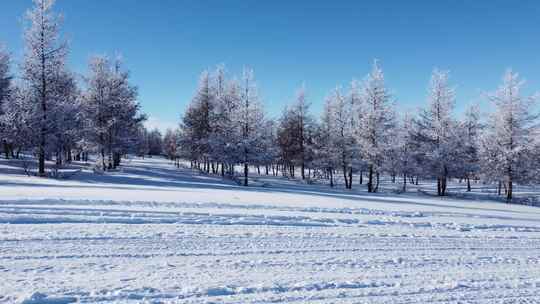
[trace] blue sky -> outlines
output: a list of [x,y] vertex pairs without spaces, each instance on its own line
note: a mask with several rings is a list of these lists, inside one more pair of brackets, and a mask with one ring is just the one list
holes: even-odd
[[[151,115],[150,124],[163,128],[175,125],[194,92],[200,71],[224,62],[231,74],[239,74],[244,65],[254,68],[261,94],[270,114],[277,117],[284,105],[293,100],[295,89],[305,82],[315,115],[321,111],[325,95],[337,85],[347,86],[352,78],[362,79],[367,73],[374,58],[380,59],[388,83],[401,109],[413,109],[424,104],[428,80],[433,67],[450,70],[452,83],[457,87],[457,111],[472,101],[478,101],[482,93],[496,88],[505,69],[511,67],[527,79],[528,91],[540,89],[540,1],[468,1],[464,0],[432,1],[259,1],[162,0],[158,1],[106,0],[89,1],[57,0],[56,10],[64,15],[64,33],[70,43],[70,65],[77,73],[84,73],[88,59],[94,54],[121,54],[132,73],[132,80],[139,88],[143,110]],[[17,62],[22,54],[22,15],[31,5],[31,0],[2,1],[0,5],[0,42],[6,44]]]

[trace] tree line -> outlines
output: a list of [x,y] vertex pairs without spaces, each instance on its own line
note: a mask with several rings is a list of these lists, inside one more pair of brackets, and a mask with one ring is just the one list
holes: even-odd
[[97,168],[104,171],[116,168],[120,163],[123,154],[144,149],[144,135],[146,131],[142,124],[146,117],[140,111],[140,105],[137,100],[137,88],[130,83],[129,76],[120,59],[111,59],[106,56],[93,56],[88,65],[88,73],[81,77],[70,71],[66,63],[69,50],[67,43],[61,38],[61,17],[53,11],[54,0],[34,0],[33,7],[25,15],[24,39],[25,45],[23,61],[20,65],[20,72],[16,78],[10,69],[12,64],[9,54],[4,48],[0,48],[0,137],[5,158],[18,157],[21,152],[32,151],[38,159],[37,172],[40,176],[46,175],[45,160],[54,160],[58,166],[74,160],[87,160],[89,152],[98,155]]
[[38,159],[37,174],[46,175],[46,160],[54,160],[58,166],[73,160],[88,160],[89,153],[97,156],[96,168],[103,171],[114,169],[120,164],[123,155],[133,153],[141,155],[163,153],[174,160],[188,159],[194,167],[209,173],[233,177],[240,171],[242,184],[248,186],[250,169],[267,174],[298,177],[309,182],[316,179],[327,181],[332,188],[341,179],[348,190],[354,187],[353,177],[358,177],[358,184],[366,184],[369,192],[378,192],[382,175],[402,184],[402,191],[420,179],[436,179],[438,196],[446,196],[448,179],[456,178],[466,181],[468,190],[474,180],[496,184],[500,195],[504,191],[509,202],[513,197],[513,185],[537,183],[539,161],[537,95],[528,96],[523,93],[524,81],[512,70],[506,72],[499,87],[484,97],[492,104],[490,113],[482,113],[478,105],[472,105],[460,116],[455,113],[455,91],[449,81],[449,72],[435,69],[430,78],[426,106],[416,112],[398,113],[395,98],[386,86],[383,72],[378,62],[374,62],[372,69],[362,81],[354,80],[345,88],[337,87],[327,94],[322,114],[315,116],[310,110],[310,100],[304,85],[297,90],[295,101],[285,108],[279,118],[272,118],[266,113],[252,69],[245,69],[240,77],[230,77],[223,65],[201,74],[196,92],[183,115],[178,130],[169,130],[162,136],[158,130],[149,131],[143,126],[146,116],[141,112],[137,91],[121,61],[104,56],[95,56],[89,61],[87,75],[78,76],[65,64],[70,50],[61,36],[61,18],[53,10],[54,0],[34,0],[34,6],[25,14],[24,57],[15,76],[9,52],[0,46],[0,131],[1,149],[7,159],[30,151]]
[[493,111],[483,114],[477,104],[470,105],[459,117],[455,112],[455,90],[449,82],[449,72],[436,69],[432,73],[427,94],[427,104],[416,112],[397,113],[395,98],[386,86],[383,72],[378,62],[374,62],[372,69],[362,81],[353,80],[347,88],[337,87],[328,93],[322,113],[316,118],[311,112],[305,86],[298,89],[295,101],[286,107],[279,118],[273,119],[266,114],[251,69],[245,69],[240,78],[228,77],[224,67],[219,65],[213,72],[205,71],[200,76],[198,88],[181,119],[180,127],[176,130],[169,130],[164,138],[164,153],[172,159],[187,159],[195,167],[208,173],[235,176],[235,167],[241,167],[243,185],[248,185],[250,167],[263,174],[282,175],[310,181],[314,179],[325,180],[334,188],[339,173],[346,189],[352,189],[354,176],[358,177],[358,184],[366,183],[368,192],[378,192],[382,175],[402,184],[401,190],[405,192],[409,183],[418,184],[419,178],[436,180],[437,194],[442,197],[448,194],[448,179],[455,178],[467,182],[467,190],[471,192],[471,180],[497,184],[499,196],[504,192],[508,201],[512,200],[514,183],[526,184],[538,182],[538,165],[540,158],[538,142],[538,116],[535,111],[538,99],[538,95],[526,96],[523,92],[523,82],[515,72],[509,70],[504,74],[501,85],[494,91],[484,96],[491,103]]

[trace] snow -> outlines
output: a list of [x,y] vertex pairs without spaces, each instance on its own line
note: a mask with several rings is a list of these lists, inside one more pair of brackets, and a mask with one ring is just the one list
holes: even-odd
[[324,185],[310,185],[275,177],[258,177],[265,187],[243,187],[216,177],[200,175],[188,169],[177,169],[162,158],[137,159],[126,162],[120,171],[97,176],[81,165],[82,171],[64,180],[28,177],[9,161],[0,160],[0,303],[241,303],[534,303],[540,301],[540,208],[485,201],[479,193],[477,200],[432,197],[417,193],[395,194],[389,191],[381,194],[368,194],[363,190],[331,189]]

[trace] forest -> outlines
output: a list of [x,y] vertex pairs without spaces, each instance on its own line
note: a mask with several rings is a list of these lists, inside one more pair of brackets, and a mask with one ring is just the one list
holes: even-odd
[[53,0],[39,0],[25,16],[24,60],[16,66],[5,47],[0,50],[0,137],[5,158],[19,158],[23,154],[33,155],[37,161],[37,176],[47,176],[46,161],[53,161],[57,167],[75,160],[93,161],[95,170],[102,172],[118,168],[124,155],[163,154],[180,164],[183,159],[201,171],[235,179],[248,187],[250,168],[255,168],[259,174],[281,175],[310,182],[323,181],[333,187],[340,181],[349,190],[356,184],[366,184],[368,192],[378,192],[382,176],[402,185],[402,191],[407,191],[407,183],[418,183],[419,179],[436,180],[437,195],[446,196],[448,179],[456,179],[467,183],[469,192],[473,181],[496,185],[499,194],[512,201],[514,184],[538,184],[539,145],[537,105],[538,95],[527,95],[523,93],[524,82],[517,72],[509,70],[504,73],[500,86],[480,96],[491,103],[490,111],[483,111],[478,104],[472,104],[462,113],[455,113],[455,90],[448,71],[434,69],[427,87],[425,107],[414,112],[401,113],[396,109],[400,99],[386,86],[381,63],[375,60],[371,71],[361,80],[353,79],[347,87],[338,86],[327,95],[322,113],[312,114],[307,86],[301,86],[296,93],[296,100],[284,109],[280,117],[272,117],[265,112],[264,102],[259,94],[253,70],[246,67],[240,77],[230,77],[224,65],[202,72],[196,92],[181,116],[177,130],[167,130],[163,136],[159,130],[147,130],[144,125],[146,117],[138,100],[137,87],[130,82],[130,74],[119,57],[95,56],[89,61],[86,75],[77,75],[68,68],[69,46],[61,36],[61,17],[52,10]]

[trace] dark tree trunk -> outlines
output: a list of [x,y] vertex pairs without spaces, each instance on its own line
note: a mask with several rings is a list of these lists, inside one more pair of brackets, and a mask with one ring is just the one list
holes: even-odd
[[248,167],[248,163],[246,163],[248,162],[244,163],[244,186],[248,186],[248,176],[249,172],[248,174],[249,169]]
[[374,172],[373,167],[373,165],[369,165],[368,180],[368,185],[367,183],[368,188],[368,192],[370,193],[374,192],[373,177]]
[[346,190],[347,189],[349,189],[349,182],[347,174],[347,170],[346,166],[343,166],[343,173],[345,185]]
[[507,203],[511,203],[513,194],[513,186],[512,171],[510,167],[509,171],[508,180],[507,197]]
[[67,151],[67,162],[70,163],[71,163],[73,159],[72,152],[70,148],[68,148]]
[[105,156],[105,151],[103,147],[101,150],[102,166],[103,171],[106,171],[107,167],[106,169]]
[[404,171],[403,176],[403,186],[402,191],[405,192],[406,192],[407,179],[407,175]]
[[353,178],[352,173],[352,167],[349,167],[348,175],[349,179],[348,185],[349,183],[349,189],[352,189]]

